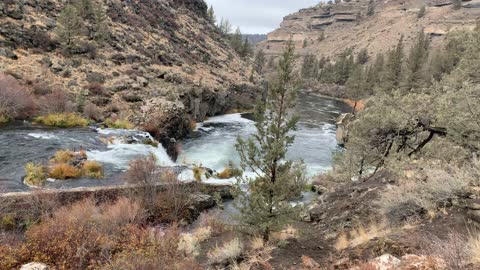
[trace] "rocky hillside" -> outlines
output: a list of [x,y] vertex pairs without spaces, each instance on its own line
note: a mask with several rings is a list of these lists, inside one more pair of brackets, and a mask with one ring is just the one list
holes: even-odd
[[[422,29],[433,37],[433,43],[442,40],[445,35],[451,31],[462,29],[473,29],[480,14],[480,0],[464,1],[461,8],[457,10],[453,8],[453,0],[430,0],[426,1],[416,0],[375,1],[375,13],[371,16],[367,15],[368,1],[362,0],[327,4],[320,4],[314,7],[303,9],[296,13],[286,16],[281,24],[280,28],[268,34],[268,39],[257,46],[270,55],[276,56],[280,54],[285,43],[291,38],[295,41],[297,47],[302,54],[312,53],[318,56],[322,55],[333,58],[348,48],[354,48],[354,53],[366,47],[372,56],[385,51],[395,46],[402,35],[407,46],[412,44],[418,31]],[[423,5],[427,8],[425,14],[422,18],[418,14]]]
[[[160,138],[179,138],[186,134],[194,121],[201,121],[206,117],[242,107],[250,103],[255,94],[255,86],[247,81],[251,71],[246,69],[245,63],[229,48],[222,35],[207,18],[207,7],[203,0],[144,0],[140,1],[118,0],[78,1],[91,7],[80,12],[80,22],[68,17],[64,24],[78,23],[81,28],[73,29],[76,38],[68,47],[59,35],[62,26],[59,22],[66,1],[56,0],[5,0],[0,2],[0,72],[11,75],[33,90],[38,97],[49,93],[53,89],[59,89],[68,93],[69,97],[81,106],[86,102],[94,104],[100,120],[113,116],[127,119],[136,126],[155,131]],[[97,37],[101,28],[102,38]]]

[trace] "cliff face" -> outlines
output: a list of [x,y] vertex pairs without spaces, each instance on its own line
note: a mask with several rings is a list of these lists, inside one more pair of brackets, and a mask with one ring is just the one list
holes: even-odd
[[[349,1],[336,4],[320,4],[314,7],[303,9],[296,13],[286,16],[278,29],[268,34],[267,40],[259,44],[258,48],[263,49],[269,56],[278,56],[287,41],[291,38],[296,44],[297,49],[303,54],[312,53],[318,56],[323,55],[333,58],[348,48],[354,48],[355,53],[366,47],[373,57],[376,53],[384,52],[396,45],[402,34],[407,47],[411,44],[418,32],[422,29],[432,36],[433,44],[440,42],[447,33],[459,29],[470,29],[475,27],[476,21],[480,16],[480,0],[464,1],[460,10],[453,10],[453,0],[431,0],[427,1],[409,0],[376,1],[374,16],[367,16],[368,0]],[[418,18],[417,14],[423,5],[427,5],[425,16]],[[323,34],[324,40],[320,39]]]
[[75,49],[67,54],[57,34],[59,14],[66,4],[60,0],[5,0],[0,2],[0,71],[10,74],[28,85],[48,84],[48,88],[63,89],[73,98],[82,97],[99,107],[104,118],[114,113],[128,119],[139,127],[145,126],[158,131],[160,137],[181,137],[188,132],[190,121],[201,121],[206,117],[251,104],[257,87],[247,81],[251,71],[246,69],[247,65],[230,49],[220,33],[207,19],[207,6],[203,0],[98,0],[105,12],[106,42],[94,42],[94,24],[85,19],[83,28],[75,43]]

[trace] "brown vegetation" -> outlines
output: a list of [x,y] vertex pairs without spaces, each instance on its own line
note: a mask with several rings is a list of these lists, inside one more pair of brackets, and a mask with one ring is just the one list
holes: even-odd
[[0,118],[6,121],[16,119],[24,119],[33,116],[35,109],[35,103],[31,93],[14,78],[10,76],[0,73]]

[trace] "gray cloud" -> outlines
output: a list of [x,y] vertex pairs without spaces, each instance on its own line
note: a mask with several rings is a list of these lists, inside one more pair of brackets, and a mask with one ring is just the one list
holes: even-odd
[[205,0],[209,5],[213,5],[218,21],[223,17],[228,19],[234,26],[239,26],[243,33],[248,33],[253,34],[258,33],[263,34],[271,31],[278,27],[281,22],[283,17],[300,9],[310,7],[320,2],[317,0]]

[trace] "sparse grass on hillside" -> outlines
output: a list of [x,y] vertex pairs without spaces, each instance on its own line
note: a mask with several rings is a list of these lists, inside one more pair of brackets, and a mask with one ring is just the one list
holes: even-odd
[[351,230],[349,233],[345,232],[340,233],[334,246],[337,251],[343,250],[349,247],[355,247],[369,242],[370,240],[387,235],[391,231],[384,225],[379,225],[376,223],[372,223],[366,228],[363,226],[359,226],[356,228]]
[[48,114],[50,115],[36,117],[34,120],[35,123],[43,125],[56,127],[63,128],[82,127],[86,127],[89,123],[89,121],[77,114],[73,113],[56,113],[54,114]]

